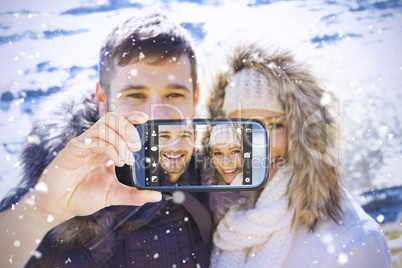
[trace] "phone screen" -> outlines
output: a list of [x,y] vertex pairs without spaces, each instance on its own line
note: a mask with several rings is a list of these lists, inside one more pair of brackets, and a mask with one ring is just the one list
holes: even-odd
[[[269,170],[269,141],[268,132],[264,124],[260,120],[241,119],[219,120],[154,120],[136,127],[143,143],[142,149],[134,155],[136,161],[133,171],[134,183],[138,188],[153,189],[160,189],[180,187],[184,190],[253,189],[261,186],[266,180]],[[183,181],[183,175],[193,170],[208,170],[215,178],[214,183],[207,185],[190,177],[189,181]]]

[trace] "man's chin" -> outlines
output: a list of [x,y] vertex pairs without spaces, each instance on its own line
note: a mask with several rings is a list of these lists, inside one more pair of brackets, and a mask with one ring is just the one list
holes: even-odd
[[165,168],[162,170],[164,170],[166,174],[171,175],[176,175],[180,173],[183,173],[184,172],[184,168],[179,169],[173,168],[175,169],[171,168]]
[[185,168],[184,166],[182,167],[171,167],[167,166],[167,167],[162,166],[163,169],[166,174],[171,175],[176,175],[180,173],[180,174],[184,172]]

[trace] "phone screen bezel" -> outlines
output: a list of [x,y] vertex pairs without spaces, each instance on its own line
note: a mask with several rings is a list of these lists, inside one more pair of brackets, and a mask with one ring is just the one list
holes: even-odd
[[[267,162],[259,168],[252,168],[253,180],[254,182],[258,175],[258,183],[250,185],[217,185],[171,186],[145,186],[145,168],[143,163],[137,163],[136,168],[131,167],[132,180],[135,187],[141,190],[172,191],[195,191],[199,192],[206,191],[234,191],[255,190],[261,188],[267,183],[269,175],[269,166],[270,148],[269,144],[270,140],[268,128],[262,121],[254,118],[230,118],[212,119],[208,118],[202,119],[198,118],[196,119],[177,119],[155,120],[150,120],[143,124],[137,125],[136,127],[141,139],[141,144],[144,145],[145,141],[144,126],[155,125],[183,125],[187,124],[198,125],[235,124],[253,124],[253,140],[260,138],[263,138],[267,145],[260,149],[252,148],[252,158],[261,159]],[[143,145],[139,151],[133,153],[135,161],[145,161],[145,151]]]

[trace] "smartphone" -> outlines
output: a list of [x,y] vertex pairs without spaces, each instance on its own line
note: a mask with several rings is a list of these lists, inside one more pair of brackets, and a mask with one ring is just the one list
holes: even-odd
[[162,191],[214,191],[255,190],[265,185],[269,175],[269,132],[265,124],[257,119],[226,118],[219,119],[151,120],[136,126],[143,146],[138,152],[134,152],[135,161],[131,169],[133,184],[139,189],[144,189]]

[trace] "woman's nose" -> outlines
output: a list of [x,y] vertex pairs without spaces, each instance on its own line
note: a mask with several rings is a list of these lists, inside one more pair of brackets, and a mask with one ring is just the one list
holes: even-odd
[[228,155],[224,155],[222,159],[222,165],[225,166],[229,166],[231,163],[232,162],[230,157]]

